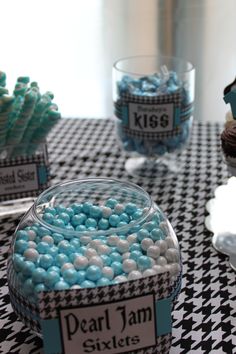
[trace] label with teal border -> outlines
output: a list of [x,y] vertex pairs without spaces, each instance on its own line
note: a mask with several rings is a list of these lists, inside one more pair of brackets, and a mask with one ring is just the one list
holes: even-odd
[[104,304],[97,304],[89,306],[71,307],[61,307],[58,311],[58,318],[41,319],[41,325],[44,343],[44,350],[45,354],[85,354],[89,353],[94,354],[109,354],[124,353],[156,346],[156,337],[165,334],[171,333],[171,299],[167,298],[156,301],[153,293]]

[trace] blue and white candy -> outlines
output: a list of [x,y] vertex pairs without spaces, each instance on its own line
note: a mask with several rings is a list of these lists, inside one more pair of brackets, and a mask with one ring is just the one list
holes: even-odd
[[146,156],[150,156],[157,155],[161,156],[168,152],[169,153],[182,147],[188,139],[191,125],[191,119],[183,119],[178,126],[178,132],[173,136],[149,139],[143,138],[139,136],[132,136],[127,133],[127,116],[122,114],[122,108],[118,108],[117,107],[121,107],[127,105],[127,98],[129,95],[138,97],[138,102],[145,105],[147,103],[147,99],[164,95],[167,96],[171,95],[177,92],[181,92],[181,106],[190,108],[188,107],[191,103],[189,88],[185,87],[185,83],[180,80],[177,73],[173,71],[168,71],[167,67],[164,64],[161,68],[161,73],[142,77],[137,79],[125,74],[117,85],[118,93],[118,98],[116,110],[116,114],[119,119],[117,122],[117,132],[125,150],[128,151],[134,151]]
[[[19,286],[25,295],[35,298],[38,291],[77,289],[88,287],[104,286],[137,279],[169,271],[174,280],[181,271],[180,264],[180,254],[169,232],[167,224],[163,221],[163,217],[157,211],[152,215],[152,219],[142,223],[136,228],[133,223],[146,212],[133,203],[122,204],[111,197],[103,206],[94,205],[90,202],[74,204],[70,207],[61,206],[46,208],[42,216],[45,222],[44,214],[48,214],[46,219],[51,220],[47,227],[36,224],[17,231],[13,260],[13,264],[18,275]],[[116,224],[121,218],[128,228],[130,222],[133,232],[127,235],[116,231]],[[100,220],[106,220],[113,233],[107,236],[102,232],[104,225],[99,226]],[[77,233],[73,234],[67,232],[65,227],[70,225],[71,229],[77,231],[79,225],[81,229],[81,235]],[[60,233],[53,232],[51,226],[52,224],[57,226],[63,224]],[[91,232],[92,223],[95,232]],[[62,220],[59,224],[54,222]],[[96,235],[96,231],[101,231]]]

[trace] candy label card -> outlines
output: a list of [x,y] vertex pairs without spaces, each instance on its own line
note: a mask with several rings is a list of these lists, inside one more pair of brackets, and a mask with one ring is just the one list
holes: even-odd
[[63,346],[63,353],[68,354],[86,353],[99,354],[103,353],[106,354],[124,353],[143,348],[154,346],[156,342],[155,315],[154,297],[152,294],[123,301],[114,302],[114,303],[67,309],[61,309],[59,312]]
[[49,186],[49,165],[46,147],[41,152],[30,156],[18,156],[14,158],[10,158],[0,159],[0,201],[5,201],[29,197],[33,197],[38,195],[45,189]]
[[113,285],[101,287],[42,292],[39,293],[39,303],[40,325],[43,337],[45,354],[88,354],[112,354],[138,351],[143,354],[147,349],[161,351],[164,337],[166,346],[169,347],[171,336],[171,322],[172,286],[170,286],[171,275],[167,272],[162,274]]
[[128,108],[129,106],[129,128],[134,131],[145,132],[165,132],[172,131],[174,122],[173,115],[174,117],[174,105],[173,103],[153,105],[154,104],[129,103]]
[[4,195],[13,193],[18,192],[22,192],[36,190],[38,189],[37,167],[36,164],[28,164],[24,165],[20,165],[8,167],[4,167],[0,168],[0,195]]

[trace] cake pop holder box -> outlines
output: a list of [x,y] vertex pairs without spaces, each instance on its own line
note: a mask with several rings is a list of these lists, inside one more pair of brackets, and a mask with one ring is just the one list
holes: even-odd
[[32,200],[40,194],[44,190],[49,187],[50,182],[48,154],[46,141],[37,146],[33,144],[29,145],[24,144],[20,144],[16,146],[12,145],[5,146],[1,149],[0,156],[0,214],[2,215],[6,212],[16,212],[22,201]]
[[170,286],[170,276],[168,272],[161,274],[118,284],[94,288],[52,291],[39,293],[38,305],[31,303],[21,296],[17,288],[12,269],[11,260],[8,272],[10,298],[14,311],[23,322],[35,332],[43,337],[45,354],[60,353],[70,354],[85,353],[156,353],[169,353],[172,340],[172,325],[171,312],[175,298],[180,290],[181,277],[174,285]]

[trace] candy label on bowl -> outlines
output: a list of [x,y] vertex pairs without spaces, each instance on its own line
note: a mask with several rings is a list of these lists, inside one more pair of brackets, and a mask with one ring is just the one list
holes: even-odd
[[76,354],[78,353],[91,353],[95,354],[106,353],[118,353],[136,350],[142,348],[154,346],[156,342],[155,315],[154,296],[151,294],[132,299],[116,302],[109,304],[97,305],[86,307],[63,309],[59,310],[60,318],[60,324],[64,349],[64,353]]
[[109,354],[132,352],[137,350],[141,353],[146,351],[145,347],[161,351],[163,338],[168,346],[171,339],[171,328],[172,286],[170,286],[171,277],[169,272],[156,275],[114,285],[80,289],[72,289],[56,291],[44,291],[39,293],[39,305],[40,323],[43,337],[45,354],[72,354],[76,353]]
[[179,129],[181,122],[181,91],[179,90],[172,94],[149,97],[150,96],[140,96],[129,94],[124,94],[120,100],[116,105],[116,116],[121,119],[123,128],[127,136],[137,136],[147,139],[145,140],[153,139],[165,136],[173,136],[179,133]]
[[129,103],[128,108],[129,106],[129,128],[134,131],[153,132],[163,132],[172,131],[174,122],[173,116],[174,110],[174,104],[170,103],[169,104],[149,105],[145,104]]

